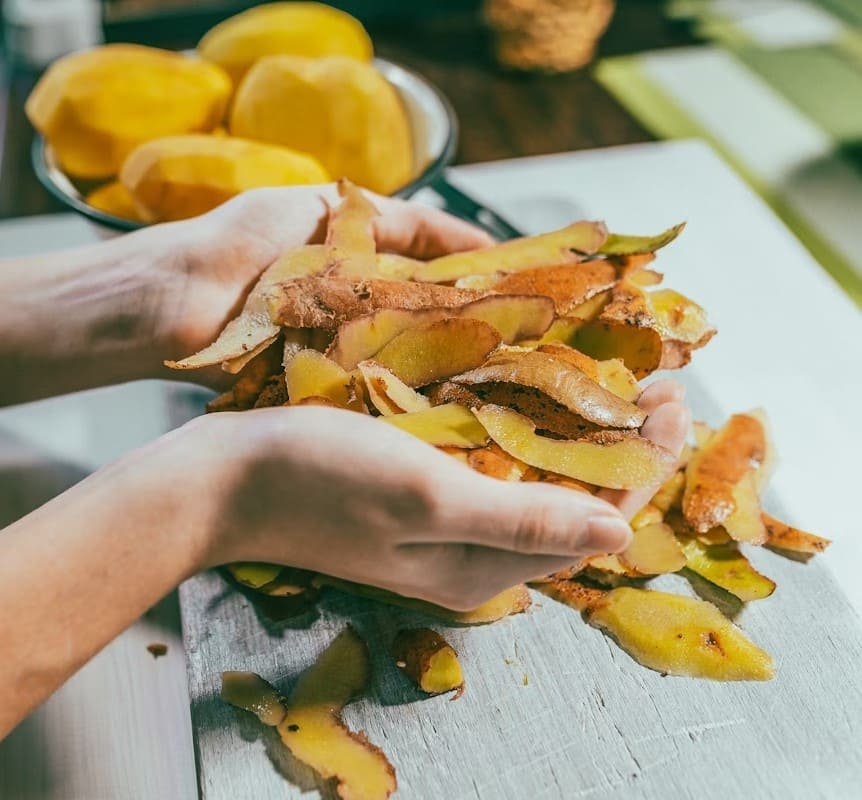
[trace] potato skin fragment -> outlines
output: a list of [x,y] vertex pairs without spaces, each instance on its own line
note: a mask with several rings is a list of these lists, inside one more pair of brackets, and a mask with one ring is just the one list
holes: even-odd
[[503,382],[530,387],[542,392],[574,413],[595,424],[620,428],[639,428],[647,417],[641,409],[604,388],[579,368],[551,353],[533,351],[514,356],[492,356],[485,365],[450,378],[455,383],[474,385]]
[[222,680],[221,699],[234,706],[255,714],[263,724],[272,727],[276,726],[285,718],[286,710],[281,699],[273,686],[255,673],[239,671],[227,671],[222,673]]
[[584,255],[595,253],[607,238],[606,226],[600,222],[581,221],[549,233],[507,241],[490,248],[447,255],[427,262],[413,274],[413,280],[427,282],[449,282],[466,276],[489,274],[497,272],[511,273],[541,267],[551,267],[583,261]]
[[547,296],[554,300],[557,315],[564,316],[575,307],[582,304],[596,295],[613,287],[617,279],[617,270],[608,260],[597,260],[570,266],[550,267],[525,270],[505,276],[492,285],[494,290],[506,294],[526,294]]
[[[707,445],[694,453],[686,469],[686,484],[682,505],[684,515],[689,524],[699,533],[704,533],[710,529],[724,524],[737,508],[738,498],[735,494],[742,481],[767,458],[767,441],[764,426],[758,418],[749,414],[734,414],[722,428],[710,438]],[[743,489],[747,495],[757,487],[750,486]]]
[[607,237],[597,252],[611,256],[622,256],[642,254],[651,254],[675,240],[684,228],[686,223],[682,222],[654,236],[642,236],[608,233]]
[[335,331],[346,321],[384,309],[416,310],[434,308],[451,308],[461,306],[486,296],[487,292],[442,286],[376,278],[324,275],[293,279],[271,288],[268,293],[267,304],[270,317],[274,323],[294,328],[312,328]]
[[313,665],[302,674],[286,702],[286,714],[277,727],[281,739],[295,757],[315,769],[324,779],[336,778],[338,796],[347,800],[385,800],[396,790],[397,784],[394,768],[380,749],[368,741],[365,736],[348,730],[341,721],[341,710],[351,699],[365,689],[370,677],[370,658],[367,646],[349,626],[339,634]]
[[761,517],[767,532],[766,545],[772,548],[803,554],[814,554],[822,552],[831,544],[831,540],[821,537],[793,527],[781,521],[764,512]]
[[430,694],[438,694],[456,690],[459,697],[463,691],[464,683],[463,673],[457,658],[457,653],[440,634],[428,628],[400,630],[392,644],[391,653],[397,665],[419,688]]
[[734,543],[713,545],[707,545],[697,539],[684,539],[680,543],[686,559],[686,567],[706,580],[732,594],[743,602],[762,599],[771,595],[776,587],[775,582],[755,570]]
[[430,444],[440,447],[457,447],[467,449],[485,446],[488,440],[486,432],[469,410],[457,404],[445,404],[420,411],[380,417],[380,419]]
[[501,406],[487,405],[473,411],[494,441],[504,450],[516,458],[532,466],[592,484],[610,488],[627,489],[650,485],[661,480],[674,465],[675,460],[671,453],[638,436],[625,436],[619,431],[601,431],[591,436],[592,440],[563,441],[537,436],[534,424],[529,419]]

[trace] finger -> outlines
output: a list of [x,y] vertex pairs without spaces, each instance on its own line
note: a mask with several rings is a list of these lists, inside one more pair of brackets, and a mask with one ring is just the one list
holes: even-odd
[[657,381],[646,387],[638,400],[638,406],[650,415],[662,404],[673,402],[682,403],[685,397],[685,389],[682,385],[675,381],[665,379]]
[[422,599],[458,611],[471,611],[506,589],[571,567],[578,559],[556,556],[529,555],[479,546],[444,546],[419,544],[407,546],[411,562],[420,563],[427,562],[434,574],[430,578],[426,571],[424,585],[413,584],[393,587],[395,591]]
[[[641,430],[643,436],[674,454],[678,458],[687,437],[691,422],[691,413],[681,402],[673,401],[661,405],[648,417]],[[599,492],[598,496],[617,507],[628,520],[650,500],[668,474],[658,484],[646,488],[627,491],[604,489]]]
[[550,484],[505,482],[475,474],[467,475],[459,470],[456,483],[444,489],[450,499],[444,512],[447,516],[432,534],[435,540],[469,544],[530,555],[563,556],[575,559],[587,554],[615,552],[626,547],[631,537],[630,528],[616,507],[597,497]]
[[419,259],[428,259],[451,253],[494,245],[494,239],[478,228],[441,210],[389,198],[371,197],[381,213],[374,221],[374,228],[378,249],[397,253]]

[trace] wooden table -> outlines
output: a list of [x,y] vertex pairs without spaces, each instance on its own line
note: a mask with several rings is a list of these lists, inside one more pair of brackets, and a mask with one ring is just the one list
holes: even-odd
[[[368,2],[352,10],[364,18],[375,41],[379,55],[402,63],[428,76],[450,99],[461,121],[461,140],[457,163],[470,163],[647,141],[653,139],[586,70],[554,76],[502,72],[491,55],[491,37],[478,21],[475,1],[439,4],[464,9],[413,17],[389,13],[370,15]],[[15,75],[10,87],[4,151],[0,168],[0,218],[61,211],[62,207],[37,183],[30,164],[31,129],[23,113],[23,105],[33,81],[28,76]],[[600,55],[615,55],[694,42],[686,27],[664,21],[658,1],[622,0],[611,26],[601,42]],[[154,27],[127,25],[107,28],[108,40],[141,40],[149,44],[178,48],[192,47],[211,19],[196,24]]]

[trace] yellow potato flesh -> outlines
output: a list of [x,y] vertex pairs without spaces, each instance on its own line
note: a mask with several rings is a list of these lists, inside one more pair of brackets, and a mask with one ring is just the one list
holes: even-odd
[[450,254],[427,262],[417,269],[413,276],[414,280],[434,282],[450,282],[466,276],[487,274],[499,272],[509,273],[527,269],[576,263],[583,260],[584,255],[595,253],[605,240],[606,228],[602,223],[582,221],[553,232],[509,241],[489,248]]
[[376,243],[372,228],[373,220],[379,213],[375,206],[369,201],[358,187],[348,181],[344,180],[339,183],[339,191],[343,200],[330,211],[326,242],[330,259],[339,275],[350,276],[374,276],[378,273],[376,250]]
[[392,655],[397,665],[422,690],[431,694],[438,694],[462,688],[464,683],[463,673],[455,651],[440,634],[428,628],[419,628],[399,631],[392,645]]
[[757,545],[762,544],[767,540],[767,532],[763,521],[759,494],[754,474],[750,473],[742,478],[738,484],[733,488],[732,493],[734,507],[732,511],[723,521],[723,527],[734,540]]
[[142,144],[133,151],[121,166],[120,179],[148,221],[175,221],[203,214],[242,192],[258,187],[323,183],[329,181],[329,175],[319,162],[311,156],[290,149],[234,137],[203,134],[188,134],[158,138]]
[[114,181],[100,187],[89,193],[86,197],[87,204],[100,211],[129,220],[142,223],[147,221],[136,205],[133,197],[120,181]]
[[285,379],[290,403],[297,404],[306,398],[317,397],[326,398],[339,407],[356,411],[365,411],[361,398],[357,396],[355,378],[338,365],[316,350],[309,349],[298,352],[285,366]]
[[620,359],[638,380],[646,377],[660,366],[662,354],[662,344],[660,334],[651,327],[634,327],[622,322],[599,319],[587,320],[576,326],[572,325],[572,333],[566,343],[600,361],[615,359]]
[[639,428],[646,419],[645,413],[636,406],[606,389],[573,364],[551,353],[532,351],[520,354],[495,356],[481,367],[453,377],[455,383],[470,385],[493,383],[508,383],[535,388],[574,413],[599,425],[621,428]]
[[128,155],[143,142],[176,134],[211,131],[223,117],[231,90],[230,77],[216,65],[169,51],[129,44],[112,44],[71,54],[55,62],[40,79],[26,102],[26,115],[52,146],[63,169],[77,178],[96,179],[116,176]]
[[554,440],[536,435],[535,426],[529,419],[506,408],[490,404],[472,411],[492,438],[503,450],[529,465],[602,487],[625,489],[645,487],[661,481],[674,464],[673,455],[642,438],[627,438],[611,444],[599,444],[588,441],[568,441]]
[[364,361],[359,364],[359,369],[371,402],[380,413],[385,416],[407,412],[420,412],[431,408],[430,401],[400,380],[394,373],[373,361]]
[[637,527],[634,531],[632,540],[627,548],[620,555],[621,561],[643,575],[656,575],[676,572],[686,566],[686,557],[671,528],[662,522],[655,522]]
[[653,497],[650,502],[652,506],[660,510],[661,514],[665,514],[672,508],[678,508],[680,504],[685,486],[685,475],[683,471],[678,471],[671,476],[660,488]]
[[714,332],[709,323],[704,309],[693,301],[672,289],[663,289],[644,294],[662,338],[671,339],[690,344],[698,343],[709,333]]
[[706,678],[723,681],[740,680],[769,680],[774,674],[772,660],[765,652],[751,642],[710,603],[668,593],[624,587],[611,590],[599,600],[589,612],[589,623],[609,632],[630,655],[643,665],[665,674]]
[[767,546],[804,554],[813,554],[822,552],[831,544],[831,540],[809,533],[786,524],[764,513],[762,519],[767,530]]
[[429,615],[452,624],[463,625],[480,625],[492,623],[507,616],[524,612],[531,604],[530,594],[526,586],[522,584],[507,589],[470,611],[455,611],[415,598],[408,597],[374,587],[355,583],[324,575],[317,575],[313,582],[315,587],[330,587],[343,592],[376,600]]
[[473,319],[486,323],[499,332],[502,342],[511,343],[519,339],[540,335],[548,326],[553,318],[553,303],[549,298],[513,296],[488,296],[458,307],[410,310],[406,309],[383,309],[348,321],[340,327],[327,355],[347,369],[353,369],[362,361],[370,359],[398,335],[410,329],[448,318]]
[[398,414],[382,417],[388,423],[430,444],[437,446],[468,448],[482,447],[488,442],[488,435],[484,428],[467,408],[454,403],[448,403],[412,413]]
[[217,64],[227,71],[237,87],[251,66],[262,56],[282,54],[315,57],[341,55],[365,61],[371,60],[373,50],[372,43],[361,23],[352,16],[330,6],[311,2],[274,2],[255,7],[231,17],[209,30],[198,45],[198,51],[202,57]]
[[474,368],[483,363],[492,350],[500,344],[500,337],[496,330],[486,323],[477,320],[452,318],[440,320],[421,327],[409,328],[386,344],[374,357],[379,364],[389,369],[409,386],[416,387],[433,383]]
[[707,545],[695,538],[681,540],[681,546],[686,558],[686,567],[715,585],[731,593],[744,602],[765,598],[775,591],[775,582],[756,571],[734,545]]
[[280,737],[294,757],[313,768],[325,779],[335,778],[339,797],[369,800],[383,800],[396,790],[395,771],[380,749],[344,727],[340,714],[343,707],[367,686],[370,676],[370,660],[367,647],[351,628],[346,628],[330,645],[310,668],[302,674],[286,702],[286,714],[277,727]]
[[230,130],[233,135],[277,144],[313,155],[332,176],[347,178],[357,184],[382,194],[391,194],[407,184],[413,174],[413,156],[409,121],[396,89],[370,64],[344,57],[305,58],[286,55],[270,55],[259,59],[247,73],[235,96],[230,117]]
[[222,681],[221,698],[229,704],[255,714],[263,724],[272,727],[276,726],[285,718],[286,710],[277,692],[271,685],[258,675],[252,672],[232,671],[222,672]]
[[281,565],[253,562],[239,562],[226,565],[227,569],[236,581],[250,588],[258,588],[274,580],[282,570]]
[[629,522],[633,530],[649,525],[663,522],[664,513],[659,508],[651,503],[648,503],[635,514]]
[[219,336],[217,340],[197,353],[178,362],[165,362],[169,367],[180,369],[193,369],[220,363],[245,355],[267,341],[275,338],[282,329],[272,322],[268,309],[267,295],[274,285],[290,278],[315,273],[327,265],[327,253],[324,245],[309,245],[286,252],[264,272],[246,300],[240,316],[228,323]]
[[672,242],[685,227],[685,223],[680,223],[654,236],[642,236],[608,233],[606,239],[597,252],[607,255],[624,255],[650,254]]

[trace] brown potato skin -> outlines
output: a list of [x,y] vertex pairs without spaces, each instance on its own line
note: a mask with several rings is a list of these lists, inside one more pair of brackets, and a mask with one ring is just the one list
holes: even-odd
[[293,328],[316,328],[334,332],[345,321],[379,310],[391,308],[408,310],[457,307],[486,296],[489,292],[445,286],[368,278],[354,278],[335,276],[311,276],[286,282],[271,291],[269,306],[274,323]]
[[612,288],[617,279],[617,269],[608,260],[598,260],[569,266],[563,266],[532,269],[506,275],[493,286],[496,291],[509,294],[527,294],[548,296],[554,301],[557,314],[561,316],[601,292]]
[[[423,679],[430,666],[431,658],[440,651],[447,648],[451,650],[457,658],[457,653],[440,634],[429,628],[405,629],[398,632],[391,648],[391,654],[396,663],[413,682],[424,691],[430,691],[423,686]],[[463,690],[463,683],[458,687],[452,687],[460,692]]]

